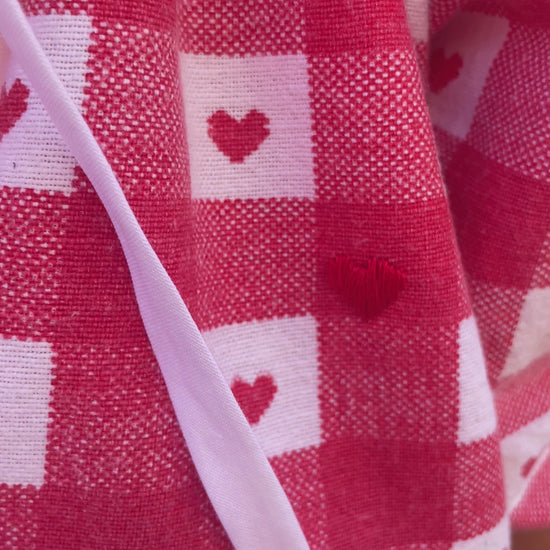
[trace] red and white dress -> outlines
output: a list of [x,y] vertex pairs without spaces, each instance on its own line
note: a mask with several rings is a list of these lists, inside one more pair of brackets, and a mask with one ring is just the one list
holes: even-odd
[[0,102],[0,548],[23,550],[327,549],[332,550],[509,550],[510,528],[550,526],[550,3],[541,0],[197,0],[0,0],[0,32],[4,37]]

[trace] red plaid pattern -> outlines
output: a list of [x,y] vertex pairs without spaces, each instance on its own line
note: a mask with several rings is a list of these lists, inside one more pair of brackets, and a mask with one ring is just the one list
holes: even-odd
[[[254,412],[253,428],[290,500],[311,548],[428,550],[508,549],[508,520],[521,527],[549,524],[550,365],[548,179],[550,44],[548,7],[541,1],[451,1],[229,0],[56,2],[25,0],[21,5],[108,158],[139,221],[185,301],[243,409]],[[124,257],[109,219],[86,178],[52,128],[31,87],[26,101],[0,113],[0,128],[10,127],[0,138],[0,273],[0,547],[21,549],[228,548],[232,547],[196,474],[140,318]],[[328,265],[342,254],[360,263],[374,257],[388,262],[405,275],[405,286],[395,301],[374,319],[363,319],[329,283]],[[217,122],[241,144],[241,156],[230,158],[211,126]],[[25,76],[12,59],[7,70],[6,95],[18,78],[27,87]]]

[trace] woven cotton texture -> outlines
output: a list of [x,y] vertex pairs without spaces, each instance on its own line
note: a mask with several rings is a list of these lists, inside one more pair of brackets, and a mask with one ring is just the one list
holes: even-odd
[[[427,550],[509,550],[511,527],[550,527],[550,7],[544,0],[130,0],[20,1],[46,53],[98,140],[147,236],[181,294],[282,485],[312,549]],[[1,53],[5,79],[0,104],[0,548],[24,550],[123,549],[223,549],[232,547],[197,475],[140,316],[125,258],[108,216],[16,60]]]

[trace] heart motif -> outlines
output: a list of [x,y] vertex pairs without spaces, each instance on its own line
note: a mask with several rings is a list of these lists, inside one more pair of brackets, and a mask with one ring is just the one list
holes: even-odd
[[520,472],[521,476],[523,477],[527,477],[531,471],[536,461],[536,457],[530,457],[522,466]]
[[277,388],[273,379],[270,375],[259,375],[252,385],[237,377],[231,385],[231,389],[244,414],[251,425],[257,424],[272,402],[274,398]]
[[439,48],[432,53],[430,57],[430,64],[429,83],[431,91],[436,93],[446,87],[449,83],[457,78],[463,65],[463,61],[461,57],[458,53],[455,53],[449,57],[445,57],[444,48]]
[[208,135],[220,151],[229,158],[230,162],[235,163],[243,163],[245,158],[257,150],[270,133],[268,126],[270,121],[264,114],[256,110],[252,110],[242,119],[238,121],[223,110],[218,110],[208,118]]
[[0,93],[0,143],[3,138],[14,126],[27,109],[27,101],[29,94],[29,89],[22,83],[20,79],[17,79],[9,91],[3,85]]
[[385,260],[370,258],[363,265],[346,256],[338,256],[329,263],[329,280],[332,286],[343,295],[348,302],[355,307],[364,316],[369,319],[375,317],[396,300],[405,285],[405,277],[403,273]]

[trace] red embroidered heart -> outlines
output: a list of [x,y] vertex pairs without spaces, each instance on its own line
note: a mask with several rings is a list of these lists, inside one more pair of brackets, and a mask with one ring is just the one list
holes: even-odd
[[383,311],[386,307],[393,303],[403,288],[405,281],[403,273],[386,261],[375,258],[368,259],[364,265],[357,263],[346,256],[338,256],[329,263],[329,280],[332,286],[342,294],[350,304],[357,308],[359,312],[367,318],[373,318]]
[[237,377],[231,385],[231,389],[244,414],[251,425],[257,424],[260,420],[262,416],[271,404],[274,398],[277,388],[273,379],[270,375],[259,375],[252,385]]
[[223,110],[219,110],[212,115],[208,120],[208,134],[219,150],[229,158],[232,163],[242,163],[246,157],[257,150],[270,133],[268,128],[269,120],[264,114],[256,110],[250,111],[242,120],[238,121]]
[[22,83],[20,79],[17,79],[9,91],[3,85],[0,94],[0,141],[13,127],[27,109],[27,99],[29,95],[29,89]]
[[449,57],[445,57],[444,48],[439,48],[433,52],[430,58],[430,64],[429,83],[431,91],[436,93],[443,89],[452,81],[457,78],[463,65],[463,61],[461,57],[458,53],[455,53]]

